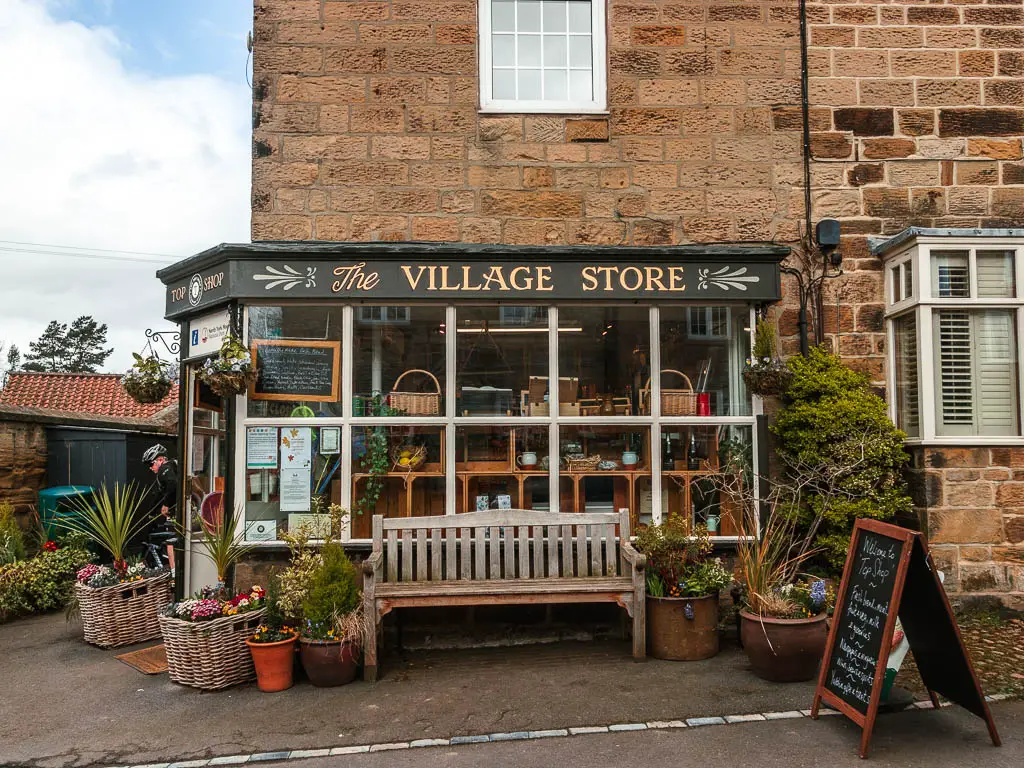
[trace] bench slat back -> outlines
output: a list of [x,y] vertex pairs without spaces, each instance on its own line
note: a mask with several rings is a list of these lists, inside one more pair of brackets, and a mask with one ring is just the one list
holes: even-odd
[[385,582],[394,583],[452,580],[477,581],[487,580],[616,577],[629,572],[624,566],[619,542],[621,537],[627,540],[630,534],[629,511],[624,509],[616,513],[552,513],[529,510],[495,510],[454,515],[413,518],[373,518],[373,550],[381,552],[384,560],[382,575]]

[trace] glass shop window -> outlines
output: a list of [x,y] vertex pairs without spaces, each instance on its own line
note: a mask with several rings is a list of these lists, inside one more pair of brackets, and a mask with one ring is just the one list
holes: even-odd
[[528,306],[504,306],[476,307],[458,307],[456,337],[457,361],[457,416],[513,416],[526,415],[531,412],[530,404],[535,400],[540,404],[546,403],[548,360],[548,313],[546,307]]
[[[746,360],[750,355],[749,307],[713,306],[663,306],[660,311],[662,416],[745,416],[751,414],[751,402],[741,375]],[[649,391],[645,391],[644,408],[650,409]]]
[[548,427],[543,425],[469,425],[457,427],[456,434],[457,513],[493,509],[526,509],[549,510],[549,469],[550,465]]
[[353,416],[444,416],[445,368],[445,308],[441,306],[355,306],[354,312],[353,358],[354,374]]
[[569,306],[559,308],[559,375],[569,381],[568,389],[573,398],[567,403],[560,399],[561,416],[635,416],[641,412],[641,395],[650,378],[650,315],[648,307],[592,307]]
[[247,399],[248,417],[301,418],[342,416],[341,391],[341,353],[343,326],[342,306],[287,305],[283,306],[248,306],[248,343],[255,356],[258,378]]
[[625,508],[637,510],[637,490],[645,477],[649,488],[651,449],[649,427],[571,425],[559,429],[559,462],[561,507],[562,511],[588,512],[610,512]]

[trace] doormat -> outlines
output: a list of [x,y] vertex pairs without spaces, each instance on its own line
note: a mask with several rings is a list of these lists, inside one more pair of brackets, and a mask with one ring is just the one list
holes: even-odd
[[156,646],[122,654],[114,658],[130,666],[147,675],[153,675],[168,672],[168,665],[165,646],[161,644]]

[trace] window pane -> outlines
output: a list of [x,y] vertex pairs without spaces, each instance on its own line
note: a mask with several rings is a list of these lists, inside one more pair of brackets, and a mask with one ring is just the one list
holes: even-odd
[[591,37],[588,35],[574,35],[569,37],[569,66],[591,69],[593,65],[593,59],[591,49]]
[[504,34],[496,34],[492,36],[493,45],[492,56],[492,62],[494,66],[498,67],[515,65],[515,39],[514,35]]
[[491,21],[493,31],[498,31],[511,32],[515,30],[515,0],[491,0],[492,4],[491,9]]
[[977,284],[977,293],[978,297],[1009,298],[1015,297],[1014,258],[1014,251],[977,251],[976,256]]
[[[250,349],[259,340],[334,342],[340,350],[342,335],[342,308],[338,306],[249,306],[248,311],[248,337]],[[262,399],[251,396],[247,398],[247,412],[249,417],[285,417],[342,416],[342,410],[339,393],[339,402],[329,402],[304,399],[300,396],[280,399]]]
[[541,32],[541,4],[540,0],[519,0],[518,4],[517,19],[517,27],[519,32]]
[[353,412],[354,416],[443,416],[445,412],[443,396],[445,389],[445,308],[421,306],[355,306],[354,311],[354,328],[353,341],[354,393]]
[[750,356],[749,310],[745,307],[713,306],[662,307],[660,332],[662,371],[662,414],[678,416],[695,415],[722,416],[751,415],[751,401],[741,375],[745,362]]
[[941,436],[975,435],[1000,436],[1019,434],[1018,376],[1016,350],[1016,331],[1013,310],[944,310],[934,312],[936,403],[936,433]]
[[572,33],[590,33],[592,22],[592,10],[590,0],[570,0],[569,4],[569,31]]
[[444,428],[440,426],[411,427],[407,426],[353,427],[352,438],[352,507],[351,524],[352,538],[370,539],[372,515],[379,514],[390,517],[445,515]]
[[[579,398],[569,405],[583,416],[638,415],[640,406],[640,396],[650,376],[649,359],[649,311],[647,307],[584,307],[572,306],[559,309],[559,374],[572,380],[568,389]],[[565,408],[560,408],[564,416],[567,412]]]
[[571,70],[569,74],[570,76],[570,98],[575,101],[589,101],[593,99],[593,90],[592,75],[590,71],[575,70]]
[[567,18],[567,10],[565,0],[544,0],[543,7],[543,28],[546,33],[557,32],[563,32],[566,30]]
[[[712,535],[736,536],[753,529],[742,510],[753,498],[753,466],[752,431],[749,426],[686,426],[664,425],[662,429],[662,443],[659,447],[662,458],[662,489],[661,510],[662,520],[683,515],[696,524],[706,525]],[[646,496],[641,495],[638,509],[641,523],[650,523],[653,506],[646,501],[650,495],[649,489]]]
[[650,433],[648,427],[602,426],[563,426],[559,431],[560,490],[562,511],[588,512],[610,512],[625,508],[638,510],[636,495],[638,479],[650,479]]
[[566,38],[562,36],[544,35],[544,64],[545,68],[554,67],[565,67],[567,59],[567,49]]
[[518,57],[518,67],[540,67],[542,62],[541,59],[541,43],[542,37],[539,35],[521,35],[517,35]]
[[920,437],[919,396],[916,316],[909,314],[893,319],[894,353],[894,371],[897,420],[897,426],[911,437]]
[[563,101],[568,98],[566,71],[562,70],[544,71],[544,94],[545,100],[554,100]]
[[495,99],[516,99],[516,74],[514,69],[502,70],[495,69],[493,72],[493,79],[492,83],[493,95]]
[[913,279],[913,260],[903,263],[903,292],[902,299],[910,298],[914,296]]
[[548,316],[546,307],[520,306],[459,307],[457,326],[457,381],[458,401],[455,415],[523,415],[532,396],[536,402],[543,402],[546,389],[548,365]]
[[518,73],[518,100],[542,100],[541,79],[541,71],[538,69],[520,70]]
[[246,455],[245,500],[246,540],[279,540],[282,533],[305,523],[318,530],[316,526],[326,524],[327,505],[340,503],[342,451],[340,440],[340,427],[266,426],[247,426],[245,447]]
[[902,287],[900,266],[898,265],[890,268],[891,286],[891,303],[898,303],[902,298]]
[[491,509],[549,509],[548,476],[549,458],[547,426],[458,426],[456,433],[456,467],[459,495],[456,508],[458,513]]
[[953,251],[943,252],[933,251],[931,256],[932,266],[932,286],[933,296],[940,298],[967,298],[970,294],[968,263],[968,253],[964,251]]

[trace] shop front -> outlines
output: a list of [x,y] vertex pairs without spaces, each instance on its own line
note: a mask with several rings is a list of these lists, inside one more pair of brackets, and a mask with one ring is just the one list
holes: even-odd
[[[183,326],[183,382],[187,388],[186,489],[193,511],[210,516],[218,508],[234,509],[246,540],[261,547],[281,546],[281,534],[304,523],[318,525],[327,504],[338,503],[351,513],[343,537],[354,548],[369,541],[371,515],[424,516],[497,508],[587,512],[629,508],[635,526],[679,514],[704,524],[723,544],[749,532],[739,514],[724,501],[715,478],[731,472],[736,482],[751,484],[759,469],[758,401],[745,390],[741,372],[749,355],[756,311],[780,297],[779,263],[789,250],[778,246],[681,246],[662,248],[525,248],[469,245],[268,243],[219,246],[159,272],[167,288],[167,317]],[[244,395],[222,400],[201,385],[195,373],[229,330],[250,350],[259,376]]]

